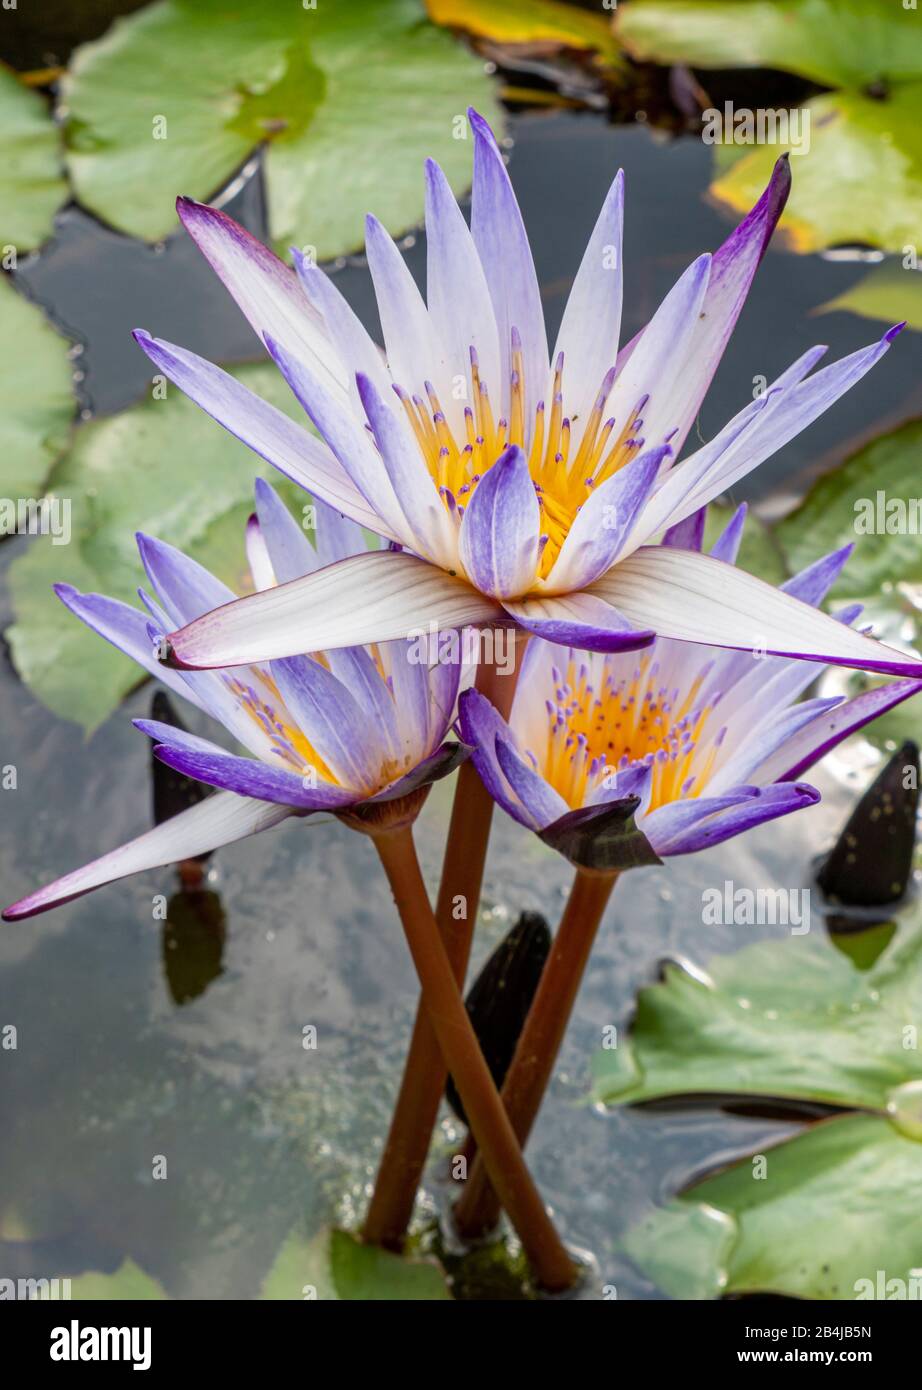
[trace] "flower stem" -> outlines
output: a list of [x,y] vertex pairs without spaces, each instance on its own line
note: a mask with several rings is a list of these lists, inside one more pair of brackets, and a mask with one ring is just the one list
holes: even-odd
[[373,838],[391,887],[422,988],[423,998],[439,1047],[451,1071],[479,1143],[481,1160],[518,1234],[539,1285],[552,1292],[571,1287],[577,1272],[551,1221],[533,1181],[469,1019],[455,974],[436,922],[421,874],[410,827],[378,832]]
[[[362,1232],[367,1242],[400,1250],[411,1215],[447,1078],[447,1070],[428,1014],[421,1001],[418,1008],[400,1090]],[[457,983],[463,985],[478,909],[494,804],[470,760],[459,768],[435,918]],[[491,701],[503,717],[509,717],[524,639],[517,635],[515,668],[504,673],[491,661],[481,663],[477,676],[477,689]]]
[[[502,1099],[519,1142],[524,1147],[546,1091],[602,917],[618,875],[577,869],[570,895],[502,1089]],[[457,1232],[467,1239],[478,1238],[494,1230],[504,1200],[490,1180],[487,1166],[478,1155],[453,1214]]]

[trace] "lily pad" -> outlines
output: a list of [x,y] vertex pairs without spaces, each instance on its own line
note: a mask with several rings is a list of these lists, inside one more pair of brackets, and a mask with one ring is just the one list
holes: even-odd
[[637,58],[664,63],[683,63],[709,69],[764,67],[791,72],[825,86],[861,86],[885,79],[904,81],[922,77],[922,32],[914,16],[898,4],[882,4],[877,0],[632,0],[617,11],[616,32],[628,51]]
[[[0,380],[0,494],[11,501],[39,498],[53,462],[65,449],[75,411],[69,345],[53,328],[40,309],[17,292],[7,276],[0,276],[0,352],[4,365]],[[0,517],[0,536],[8,531]]]
[[322,1231],[310,1241],[296,1231],[285,1242],[263,1284],[261,1299],[273,1300],[442,1301],[452,1300],[443,1273],[435,1260],[400,1256],[375,1246],[365,1245],[349,1233],[336,1229]]
[[4,134],[4,155],[0,171],[0,245],[11,245],[20,253],[37,247],[51,235],[55,213],[67,197],[67,187],[62,175],[58,131],[47,103],[39,94],[24,86],[12,70],[0,65],[0,120]]
[[[922,213],[922,141],[919,136],[918,114],[922,100],[922,81],[895,86],[887,100],[876,100],[855,91],[844,90],[817,97],[802,107],[803,116],[809,118],[809,149],[802,130],[798,131],[805,150],[792,159],[792,193],[779,225],[795,251],[808,252],[843,243],[862,243],[897,252],[917,243]],[[763,191],[781,147],[767,142],[748,151],[710,185],[713,197],[738,212],[748,209]]]
[[429,15],[433,22],[503,43],[537,45],[550,48],[597,52],[610,64],[623,62],[620,48],[607,17],[554,0],[425,0]]
[[706,982],[674,965],[666,965],[664,981],[640,992],[629,1043],[597,1054],[594,1063],[594,1099],[607,1103],[641,1101],[677,1095],[761,1096],[883,1111],[895,1087],[922,1078],[922,1054],[918,1047],[918,1000],[922,995],[922,931],[901,933],[870,970],[861,972],[823,936],[813,935],[758,943],[732,955],[715,958],[706,968]]
[[70,1299],[81,1301],[137,1301],[164,1300],[167,1296],[160,1284],[148,1275],[131,1260],[127,1258],[114,1273],[108,1274],[89,1272],[71,1280]]
[[878,598],[886,584],[893,588],[894,580],[913,585],[922,584],[922,540],[919,533],[922,515],[916,515],[914,535],[910,528],[914,513],[911,503],[919,497],[919,453],[922,448],[922,420],[914,420],[874,440],[816,482],[799,506],[776,526],[776,536],[793,569],[798,569],[845,543],[857,542],[855,550],[833,592],[837,598]]
[[815,1124],[802,1134],[733,1165],[686,1190],[681,1197],[637,1223],[624,1241],[628,1253],[666,1292],[677,1298],[706,1298],[721,1293],[772,1293],[801,1298],[847,1300],[874,1297],[906,1297],[914,1271],[922,1269],[922,1227],[917,1219],[922,1196],[922,1148],[885,1118],[874,1115],[849,1115]]
[[162,0],[115,24],[105,37],[78,50],[63,89],[70,174],[81,201],[110,224],[137,237],[156,240],[175,229],[174,199],[180,193],[206,200],[220,190],[257,146],[266,144],[264,167],[271,238],[283,253],[293,243],[310,246],[321,260],[362,246],[365,214],[372,209],[393,234],[401,233],[420,219],[423,205],[422,159],[437,157],[456,191],[469,183],[471,158],[463,112],[473,103],[492,121],[499,115],[484,67],[446,32],[427,22],[421,0],[350,0],[349,4],[267,5],[237,0]]
[[814,312],[820,314],[838,311],[850,312],[864,318],[893,324],[905,320],[911,328],[922,331],[922,270],[902,265],[902,261],[890,260],[875,267],[847,290],[817,308]]
[[[16,669],[35,694],[56,714],[76,721],[91,733],[142,678],[136,665],[75,619],[52,593],[52,583],[63,582],[137,603],[137,586],[145,581],[134,543],[134,531],[142,530],[172,542],[208,564],[230,585],[239,589],[244,572],[244,523],[251,509],[255,457],[173,387],[164,400],[152,398],[120,414],[81,426],[70,451],[55,468],[50,485],[55,495],[72,501],[72,537],[68,545],[56,545],[52,536],[35,537],[9,571],[14,623],[7,633]],[[267,364],[231,369],[238,379],[297,419],[301,411],[277,372]],[[287,494],[300,506],[306,495],[293,486]]]

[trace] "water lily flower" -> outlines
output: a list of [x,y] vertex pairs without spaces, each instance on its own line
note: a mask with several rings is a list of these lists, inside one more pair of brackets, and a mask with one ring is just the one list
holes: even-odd
[[[165,631],[235,597],[231,590],[202,566],[166,543],[140,534],[137,544],[154,595],[139,591],[147,612],[112,598],[58,584],[56,593],[76,616],[199,709],[218,720],[246,751],[244,756],[166,723],[141,719],[134,724],[156,741],[155,753],[167,765],[222,790],[130,842],[15,903],[2,914],[8,920],[32,916],[127,875],[193,857],[274,826],[286,818],[324,811],[349,816],[387,819],[425,789],[456,766],[464,750],[447,735],[455,716],[463,663],[444,659],[430,668],[403,642],[301,655],[243,669],[173,673],[159,663],[156,651]],[[259,592],[365,549],[362,529],[319,503],[316,550],[274,490],[260,479],[256,485],[256,511],[247,528],[247,552],[252,577]]]
[[649,544],[732,486],[816,419],[880,359],[897,331],[811,375],[825,348],[808,350],[705,445],[676,464],[789,192],[789,162],[781,158],[761,199],[715,254],[695,259],[637,337],[621,347],[623,175],[616,176],[590,238],[550,356],[537,279],[521,215],[494,135],[480,116],[471,112],[474,170],[470,229],[437,165],[426,166],[427,300],[423,300],[396,246],[373,217],[367,223],[366,247],[385,344],[384,357],[327,275],[296,251],[294,272],[223,213],[180,198],[180,218],[266,345],[321,438],[297,424],[209,362],[139,330],[135,337],[156,366],[234,435],[322,500],[389,541],[390,547],[222,607],[168,635],[174,665],[196,668],[262,661],[313,648],[395,639],[429,626],[513,623],[550,640],[591,650],[616,651],[649,646],[655,636],[834,662],[892,674],[918,673],[922,659],[881,645],[719,560]]
[[[527,648],[508,723],[476,690],[465,691],[460,700],[460,729],[483,781],[503,809],[581,867],[604,872],[708,848],[757,825],[815,803],[820,793],[797,779],[849,734],[922,689],[922,680],[897,680],[854,697],[799,698],[819,673],[810,662],[716,650],[697,644],[660,639],[639,653],[588,653],[533,639]],[[819,604],[845,565],[850,546],[814,563],[784,585],[785,593],[810,606]],[[739,509],[712,552],[729,566],[736,557],[746,506]],[[701,526],[677,538],[699,554]],[[833,618],[847,628],[862,611],[856,604]],[[638,837],[626,828],[633,815]]]

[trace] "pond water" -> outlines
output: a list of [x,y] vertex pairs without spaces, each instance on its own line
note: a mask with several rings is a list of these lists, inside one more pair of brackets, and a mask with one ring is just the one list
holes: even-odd
[[[209,869],[210,897],[185,897],[173,870],[149,873],[0,932],[0,1025],[16,1024],[19,1049],[1,1053],[0,1276],[37,1277],[115,1270],[129,1257],[177,1299],[253,1298],[288,1232],[358,1219],[376,1167],[417,999],[413,971],[371,845],[334,822],[295,822],[216,855]],[[788,1133],[791,1122],[726,1116],[716,1110],[596,1112],[585,1104],[591,1058],[606,1024],[627,1022],[634,994],[668,953],[701,961],[783,928],[701,925],[701,889],[730,877],[738,886],[808,883],[811,858],[831,842],[854,796],[839,764],[818,778],[825,800],[818,808],[690,860],[629,874],[614,895],[528,1155],[568,1240],[595,1253],[602,1279],[630,1299],[661,1296],[617,1250],[624,1227],[705,1165]],[[555,327],[588,230],[618,163],[627,171],[625,337],[640,327],[685,264],[726,236],[729,222],[704,201],[712,155],[693,137],[666,140],[642,124],[612,127],[598,114],[557,113],[511,117],[511,171],[530,229],[551,327]],[[153,249],[131,242],[71,208],[61,215],[56,240],[19,270],[19,285],[84,344],[81,387],[87,412],[110,413],[143,396],[151,367],[127,336],[136,324],[223,361],[253,357],[255,340],[221,287],[184,237]],[[153,687],[144,685],[89,739],[34,701],[5,655],[0,668],[1,761],[19,769],[19,791],[1,795],[0,877],[6,902],[146,828],[151,817],[150,748],[128,721],[148,713]],[[816,320],[811,313],[863,274],[863,266],[771,251],[766,260],[699,422],[706,438],[750,397],[755,375],[771,377],[819,338],[839,356],[874,338],[878,327],[839,312]],[[913,339],[740,489],[771,513],[781,510],[854,439],[871,435],[919,410],[918,358]],[[482,961],[524,907],[556,915],[569,882],[564,862],[497,813],[474,957]],[[429,883],[435,885],[453,787],[438,785],[420,821],[418,839]],[[336,281],[369,327],[377,331],[367,272],[358,261],[340,269]],[[265,232],[258,169],[228,205],[254,232]],[[415,274],[424,273],[425,241],[419,234],[408,255]],[[28,541],[17,537],[0,546],[2,571]],[[154,919],[152,905],[157,894],[170,896],[170,924]],[[454,1130],[447,1110],[439,1143],[447,1153]],[[317,1050],[301,1046],[306,1025],[317,1028]],[[167,1158],[167,1180],[151,1177],[157,1155]],[[10,620],[5,584],[0,594],[4,627]]]

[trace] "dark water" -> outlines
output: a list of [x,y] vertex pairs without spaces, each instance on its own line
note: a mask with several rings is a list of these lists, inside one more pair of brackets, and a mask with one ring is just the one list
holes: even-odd
[[[300,822],[216,855],[204,911],[182,897],[170,903],[170,927],[153,917],[154,895],[178,893],[174,871],[152,872],[0,933],[0,1027],[16,1024],[19,1048],[0,1052],[0,1277],[50,1277],[116,1269],[127,1256],[178,1298],[253,1298],[289,1230],[358,1219],[374,1171],[416,1000],[413,972],[370,845],[336,823]],[[617,1251],[622,1230],[702,1165],[786,1132],[777,1122],[728,1119],[717,1112],[598,1114],[584,1104],[590,1058],[607,1023],[625,1023],[634,993],[665,954],[681,952],[701,962],[774,929],[701,925],[701,888],[730,877],[739,885],[807,883],[810,857],[828,845],[850,802],[842,764],[821,779],[823,805],[702,856],[629,875],[615,894],[530,1151],[533,1168],[569,1239],[596,1252],[602,1283],[616,1283],[621,1298],[658,1296]],[[626,336],[642,324],[682,267],[725,235],[730,224],[704,202],[711,154],[694,138],[665,143],[643,126],[612,128],[594,114],[516,117],[511,171],[530,227],[549,317],[555,326],[585,238],[618,163],[628,177]],[[20,285],[82,342],[86,409],[111,412],[140,397],[150,366],[126,335],[137,324],[224,361],[252,356],[255,339],[191,245],[176,237],[158,251],[133,243],[71,208],[61,215],[57,239],[19,272]],[[152,688],[142,688],[86,743],[76,726],[50,716],[18,681],[7,656],[0,667],[1,762],[18,765],[19,790],[0,794],[2,896],[12,899],[146,828],[150,821],[149,749],[128,721],[147,712]],[[831,341],[836,357],[876,337],[878,327],[841,314],[811,320],[811,311],[861,276],[864,267],[770,253],[700,420],[707,437],[751,395],[754,375],[772,376],[815,340]],[[740,492],[779,507],[855,436],[873,432],[919,409],[918,338],[907,335],[885,362],[821,422],[758,472]],[[568,884],[564,863],[498,814],[476,950],[482,960],[523,907],[555,914]],[[435,885],[452,789],[441,784],[430,799],[417,834],[429,882]],[[367,275],[359,264],[343,267],[336,280],[370,327],[375,325]],[[231,210],[261,232],[262,202],[257,177],[234,198]],[[27,541],[17,538],[0,546],[2,569]],[[301,1047],[306,1024],[318,1029],[317,1050]],[[422,237],[409,252],[414,271],[422,273]],[[167,1180],[151,1177],[157,1155],[167,1158]]]

